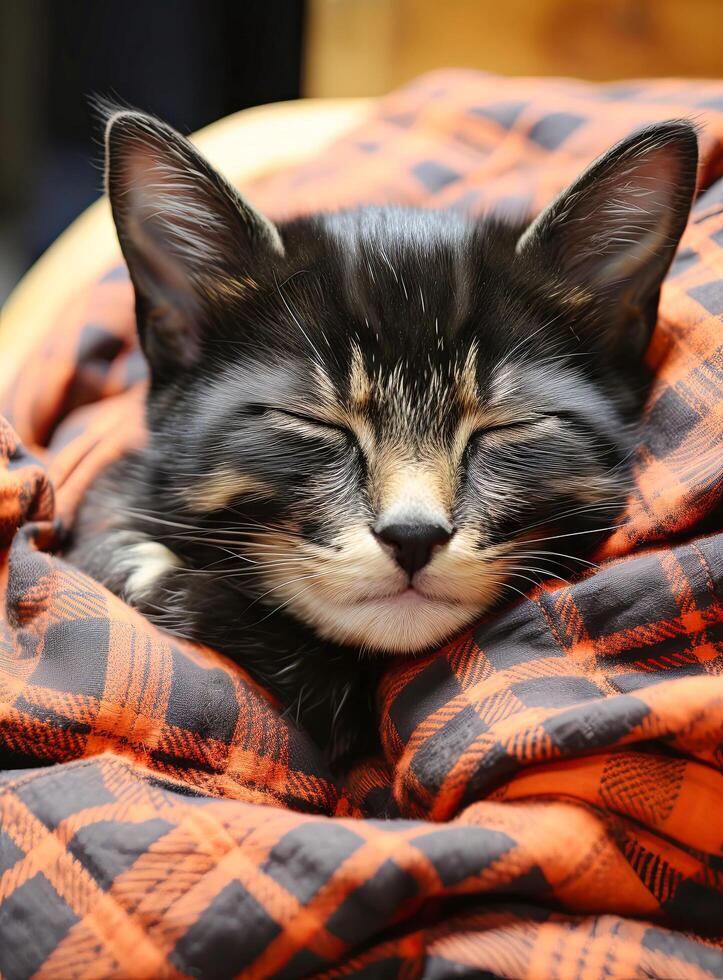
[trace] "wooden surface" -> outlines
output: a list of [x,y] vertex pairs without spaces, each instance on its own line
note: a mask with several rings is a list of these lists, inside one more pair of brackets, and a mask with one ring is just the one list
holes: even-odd
[[[369,101],[362,99],[280,103],[243,111],[211,125],[192,137],[195,143],[214,165],[239,186],[260,176],[303,161],[318,152],[334,139],[361,121],[370,109]],[[26,274],[6,302],[0,321],[0,389],[11,378],[24,355],[57,317],[69,299],[121,257],[107,199],[103,198],[94,204],[75,221]]]
[[473,67],[503,74],[572,76],[593,80],[660,76],[723,77],[723,0],[309,0],[305,65],[305,94],[313,96],[379,95],[422,72],[438,67]]

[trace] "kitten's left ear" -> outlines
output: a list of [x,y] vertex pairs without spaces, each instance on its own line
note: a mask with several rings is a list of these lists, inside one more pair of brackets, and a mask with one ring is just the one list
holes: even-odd
[[655,322],[659,290],[686,224],[696,185],[697,159],[696,129],[686,120],[673,120],[651,126],[621,141],[596,161],[534,220],[518,241],[517,254],[534,259],[572,285],[579,287],[610,313],[608,332],[613,343],[622,343],[629,352],[642,353]]
[[268,263],[284,253],[277,227],[253,209],[184,137],[158,119],[133,110],[122,110],[108,114],[106,129],[106,182],[117,232],[135,290],[138,327],[142,345],[150,365],[152,378],[157,382],[172,378],[179,369],[192,366],[198,357],[207,327],[207,304],[216,287],[231,279],[252,275],[260,263]]

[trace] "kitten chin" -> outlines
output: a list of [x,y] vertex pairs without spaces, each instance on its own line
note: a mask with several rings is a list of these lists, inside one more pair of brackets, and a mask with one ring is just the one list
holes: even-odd
[[215,647],[236,659],[283,700],[289,711],[336,758],[368,746],[376,677],[384,655],[412,655],[442,644],[501,602],[517,599],[543,578],[587,568],[583,554],[617,523],[627,497],[636,429],[647,381],[642,359],[656,316],[659,289],[687,219],[696,179],[696,133],[685,120],[657,124],[624,140],[598,159],[527,228],[515,228],[454,213],[380,207],[317,215],[276,226],[256,212],[180,135],[153,118],[126,109],[108,116],[107,185],[118,235],[134,286],[139,337],[149,365],[148,448],[104,474],[80,508],[69,557],[164,628]]
[[[391,655],[404,655],[418,653],[445,642],[468,626],[485,611],[485,603],[471,604],[425,598],[417,589],[410,588],[390,598],[352,602],[345,605],[327,603],[312,599],[298,605],[296,614],[312,625],[321,638],[356,646],[361,650]],[[492,606],[495,598],[492,593],[486,607]]]

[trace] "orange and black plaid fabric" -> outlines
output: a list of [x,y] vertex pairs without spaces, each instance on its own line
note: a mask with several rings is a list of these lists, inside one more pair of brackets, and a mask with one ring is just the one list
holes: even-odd
[[287,723],[275,702],[235,665],[211,651],[167,636],[55,554],[82,491],[102,465],[142,439],[143,363],[135,343],[130,286],[120,266],[83,292],[22,365],[0,404],[9,421],[0,428],[0,582],[5,611],[0,626],[0,975],[7,980],[29,977],[404,977],[493,976],[534,978],[723,977],[723,536],[720,532],[723,456],[723,83],[661,82],[605,86],[436,72],[381,101],[372,118],[308,165],[245,188],[272,216],[372,200],[532,214],[599,152],[626,132],[657,119],[689,115],[704,124],[699,200],[662,296],[660,318],[648,356],[655,373],[627,512],[598,555],[599,566],[571,583],[549,582],[432,655],[390,665],[377,696],[384,754],[333,780],[313,743]]

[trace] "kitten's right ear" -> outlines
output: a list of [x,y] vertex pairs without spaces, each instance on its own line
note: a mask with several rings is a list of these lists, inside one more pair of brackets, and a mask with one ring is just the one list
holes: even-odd
[[241,277],[252,277],[256,265],[284,254],[277,227],[254,210],[182,135],[155,118],[136,111],[122,110],[108,114],[106,129],[106,183],[117,233],[135,290],[139,335],[155,381],[161,381],[194,364],[199,355],[208,318],[208,302],[219,284]]
[[686,224],[696,185],[697,159],[697,139],[695,127],[687,120],[673,120],[652,125],[621,141],[594,162],[534,220],[517,242],[517,254],[535,259],[540,267],[556,272],[568,285],[582,287],[608,313],[597,329],[608,348],[641,357],[655,323],[659,290]]

